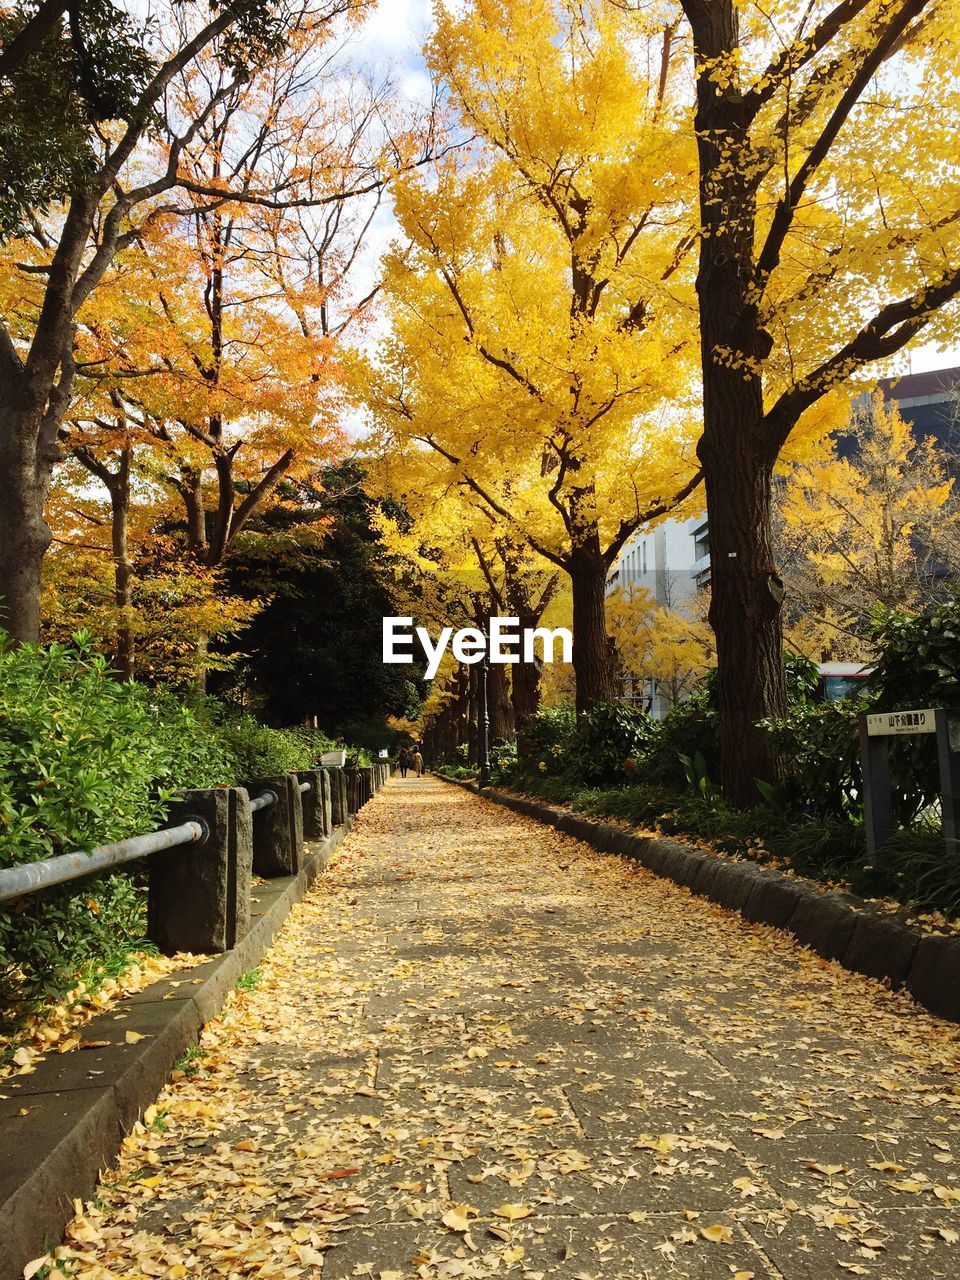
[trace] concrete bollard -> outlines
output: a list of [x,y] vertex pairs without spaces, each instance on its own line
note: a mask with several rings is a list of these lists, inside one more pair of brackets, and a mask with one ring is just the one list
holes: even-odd
[[249,930],[253,842],[252,819],[247,792],[240,788],[187,791],[170,806],[166,826],[176,826],[192,818],[199,818],[209,830],[204,841],[154,855],[148,862],[148,935],[166,955],[178,952],[212,953],[230,950]]
[[255,813],[253,819],[253,870],[264,877],[297,875],[303,863],[303,812],[298,779],[293,773],[272,777],[262,777],[249,780],[246,786],[252,800],[265,791],[272,791],[277,797],[276,803]]
[[319,769],[298,771],[295,776],[299,784],[309,784],[309,790],[301,792],[301,803],[303,818],[303,835],[305,840],[322,840],[326,833],[324,828],[323,789],[323,772]]

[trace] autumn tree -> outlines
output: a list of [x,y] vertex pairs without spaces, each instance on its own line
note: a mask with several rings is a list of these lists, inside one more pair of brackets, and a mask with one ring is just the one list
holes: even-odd
[[781,632],[783,585],[775,563],[771,515],[771,473],[804,412],[871,363],[893,355],[924,330],[945,341],[955,329],[957,310],[949,305],[960,291],[960,168],[956,160],[957,66],[960,10],[953,0],[815,0],[801,5],[785,0],[762,5],[731,0],[681,0],[691,36],[695,81],[700,213],[698,293],[703,387],[703,434],[697,449],[705,479],[712,557],[711,622],[716,636],[724,788],[735,803],[756,803],[755,778],[773,778],[779,765],[757,720],[786,711]]
[[712,633],[701,610],[695,607],[686,610],[659,602],[647,589],[635,587],[629,591],[620,588],[611,595],[607,606],[610,630],[616,643],[618,656],[623,674],[637,685],[652,683],[671,705],[676,705],[690,694],[716,661]]
[[[367,448],[366,490],[382,504],[376,522],[390,551],[402,609],[432,628],[473,626],[486,627],[492,615],[516,617],[520,628],[535,628],[557,592],[561,574],[548,564],[465,483],[451,484],[448,463],[437,453],[389,441],[380,453],[370,443]],[[508,738],[531,719],[538,707],[542,663],[519,663],[491,666],[488,681],[492,737]],[[510,491],[510,481],[504,480],[496,492]]]
[[365,394],[377,430],[402,452],[414,446],[433,451],[446,465],[445,483],[453,490],[466,486],[503,527],[567,576],[572,592],[578,708],[616,696],[615,661],[603,614],[606,575],[622,544],[639,525],[675,508],[698,484],[693,449],[691,247],[688,193],[695,160],[685,129],[685,107],[674,91],[673,25],[657,21],[631,42],[624,13],[604,3],[542,0],[478,0],[455,12],[441,7],[427,59],[450,99],[451,127],[470,140],[427,181],[406,181],[395,195],[404,240],[388,260],[386,283],[392,330],[370,374]]
[[[179,511],[158,471],[151,436],[121,402],[107,402],[107,414],[72,423],[73,437],[58,468],[44,514],[54,540],[43,567],[41,639],[66,641],[78,630],[86,630],[95,644],[110,656],[118,677],[182,687],[197,686],[210,666],[223,666],[222,643],[251,620],[264,602],[249,602],[226,589],[220,571],[207,569],[184,554]],[[93,401],[83,396],[76,410],[93,412]],[[217,657],[208,656],[209,641],[216,643]]]
[[[177,469],[170,480],[184,501],[190,553],[208,569],[221,565],[235,540],[285,477],[313,474],[340,448],[342,399],[338,392],[338,346],[372,294],[347,296],[347,279],[379,204],[380,187],[348,210],[346,199],[378,165],[386,166],[384,117],[389,102],[353,82],[344,93],[345,70],[329,47],[301,41],[261,74],[229,93],[182,156],[181,171],[193,209],[180,234],[167,235],[157,248],[145,244],[154,285],[145,294],[157,319],[155,358],[171,376],[146,382],[138,393]],[[302,190],[303,200],[279,208],[246,201],[209,203],[210,190],[249,191],[268,182],[272,188]],[[210,80],[223,72],[202,62],[179,83],[182,114],[193,117]]]
[[777,541],[787,590],[785,613],[788,633],[808,655],[818,661],[869,658],[870,621],[878,608],[918,610],[960,578],[960,503],[949,467],[957,463],[953,451],[932,438],[918,439],[895,405],[877,394],[854,415],[850,429],[838,434],[835,456],[795,466],[775,489]]
[[[58,436],[73,399],[78,370],[74,345],[82,310],[102,284],[118,252],[136,243],[151,219],[182,211],[176,194],[187,186],[216,204],[225,201],[226,183],[213,183],[204,191],[180,165],[219,109],[256,68],[266,66],[297,33],[309,29],[318,40],[340,17],[350,17],[366,7],[363,0],[326,0],[317,6],[236,0],[211,10],[199,5],[172,5],[148,25],[138,11],[123,17],[122,39],[100,41],[95,62],[85,58],[74,20],[80,10],[70,6],[72,26],[64,26],[62,7],[41,5],[42,16],[24,5],[15,9],[3,29],[6,68],[0,90],[8,113],[41,115],[40,135],[66,140],[62,149],[52,145],[26,174],[30,182],[15,189],[4,210],[6,232],[19,231],[41,252],[21,269],[43,285],[36,307],[17,305],[17,279],[3,283],[3,294],[15,297],[0,326],[0,587],[6,628],[19,640],[35,639],[38,633],[40,568],[51,537],[42,514],[59,451]],[[203,85],[187,117],[178,111],[171,91],[176,81],[209,52],[225,73]],[[302,200],[302,174],[286,174],[279,189],[268,180],[232,195],[265,206]],[[0,133],[5,165],[27,134],[14,127]],[[36,99],[29,96],[42,76],[48,75],[49,93]],[[159,115],[164,121],[165,147],[154,144]],[[94,64],[106,78],[98,92]]]

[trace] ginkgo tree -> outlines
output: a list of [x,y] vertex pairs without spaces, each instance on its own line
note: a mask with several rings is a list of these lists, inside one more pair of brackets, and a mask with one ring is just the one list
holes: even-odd
[[[703,388],[703,433],[697,449],[704,473],[712,558],[711,622],[716,636],[724,786],[730,799],[747,805],[758,800],[755,779],[775,776],[779,761],[758,722],[787,708],[780,635],[783,592],[771,535],[771,475],[803,415],[833,390],[923,334],[946,343],[956,333],[960,287],[960,171],[955,124],[960,113],[960,6],[956,0],[787,0],[680,0],[686,21],[677,38],[690,41],[697,107],[690,127],[697,144],[699,174],[698,297]],[[659,5],[643,1],[635,7],[640,35]]]
[[953,585],[960,575],[960,499],[950,470],[957,458],[949,443],[919,437],[892,401],[886,404],[878,393],[854,415],[851,427],[839,434],[834,455],[794,466],[775,488],[777,542],[787,589],[785,616],[788,637],[816,661],[843,659],[866,661],[871,655],[871,622],[878,609],[918,610]]
[[[230,84],[243,82],[254,68],[266,65],[305,16],[303,6],[238,0],[218,6],[169,5],[159,14],[123,15],[105,28],[114,38],[96,44],[96,59],[88,60],[77,13],[69,6],[41,6],[48,23],[23,5],[4,33],[4,62],[0,81],[5,123],[14,122],[0,137],[6,164],[25,137],[37,140],[37,152],[23,157],[34,183],[17,187],[3,209],[5,231],[14,236],[18,230],[41,249],[41,260],[27,264],[43,284],[37,308],[19,305],[17,256],[11,255],[3,265],[14,277],[0,284],[5,300],[0,327],[0,588],[4,625],[17,640],[34,640],[38,635],[40,569],[51,537],[42,515],[58,453],[58,434],[69,410],[76,383],[75,337],[80,311],[104,279],[117,252],[137,237],[139,217],[169,201],[178,184],[180,155],[218,104],[214,90],[205,95],[199,114],[190,119],[168,117],[167,147],[157,148],[154,138],[172,83],[207,50],[225,65]],[[349,0],[333,0],[312,18],[320,30],[350,9]],[[38,76],[46,76],[48,92],[37,96]],[[62,140],[66,163],[57,162],[58,139]],[[74,19],[68,28],[61,20],[69,7]]]
[[[399,588],[398,606],[436,633],[444,626],[487,628],[491,616],[515,617],[520,631],[536,628],[558,590],[560,571],[542,560],[467,484],[450,486],[447,463],[433,451],[389,448],[382,455],[369,457],[365,485],[369,493],[390,499],[381,505],[376,522],[385,546],[390,550]],[[509,739],[536,714],[540,693],[540,663],[491,664],[487,676],[491,738]]]
[[477,0],[460,8],[440,7],[427,60],[450,100],[451,127],[470,139],[428,178],[401,182],[394,197],[403,239],[387,261],[385,285],[392,328],[367,376],[364,392],[376,430],[402,450],[416,443],[447,463],[446,485],[471,490],[487,511],[570,579],[578,709],[615,696],[615,662],[603,615],[606,578],[619,549],[637,527],[676,508],[698,485],[694,447],[695,339],[689,194],[696,159],[685,129],[686,107],[673,89],[673,27],[659,20],[631,43],[627,16],[612,5],[558,0]]
[[635,587],[630,590],[620,588],[611,595],[608,604],[608,619],[624,674],[633,682],[635,698],[648,683],[672,705],[676,705],[692,693],[715,662],[712,632],[699,609],[689,608],[683,610],[658,600],[645,588]]

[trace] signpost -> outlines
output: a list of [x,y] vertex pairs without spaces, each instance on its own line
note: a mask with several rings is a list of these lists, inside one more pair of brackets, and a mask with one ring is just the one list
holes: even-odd
[[882,859],[882,847],[894,832],[893,812],[889,767],[889,741],[891,737],[936,734],[940,781],[943,832],[948,854],[956,855],[960,838],[960,711],[927,708],[862,715],[859,724],[861,762],[864,788],[864,811],[867,853],[872,862]]

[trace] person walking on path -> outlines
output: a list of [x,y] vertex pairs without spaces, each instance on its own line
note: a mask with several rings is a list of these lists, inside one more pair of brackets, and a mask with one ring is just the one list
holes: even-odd
[[398,758],[398,767],[402,778],[406,777],[409,768],[411,764],[411,755],[407,747],[405,746],[401,748]]
[[414,750],[412,757],[412,763],[415,770],[416,777],[419,778],[422,776],[424,768],[424,760],[419,748]]

